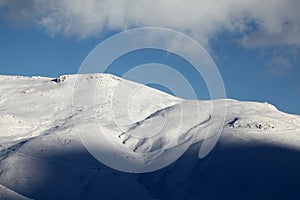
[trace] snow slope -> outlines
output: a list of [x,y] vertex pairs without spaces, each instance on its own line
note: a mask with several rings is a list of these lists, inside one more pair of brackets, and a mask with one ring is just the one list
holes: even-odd
[[[280,112],[273,106],[267,103],[243,102],[233,100],[195,101],[186,101],[142,85],[107,74],[88,74],[86,75],[66,75],[55,79],[40,77],[0,76],[0,199],[118,199],[123,198],[146,199],[297,199],[300,195],[298,189],[300,185],[300,117]],[[122,163],[121,168],[132,169],[136,172],[140,170],[148,170],[161,167],[156,161],[160,159],[168,160],[179,157],[179,153],[188,150],[178,160],[169,166],[154,172],[142,174],[135,174],[118,171],[107,166]],[[198,159],[198,152],[204,140],[211,137],[210,133],[217,132],[221,125],[223,129],[222,134],[212,152],[203,159]],[[96,160],[114,154],[116,158],[106,161],[105,165]],[[226,116],[224,120],[224,106],[226,106]]]

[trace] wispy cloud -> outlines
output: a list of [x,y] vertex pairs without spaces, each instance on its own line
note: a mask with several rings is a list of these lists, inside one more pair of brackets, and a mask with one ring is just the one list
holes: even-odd
[[281,57],[276,57],[278,58],[273,58],[267,63],[267,67],[270,74],[277,77],[286,78],[290,77],[292,68],[292,66],[289,60],[285,58]]
[[286,45],[295,45],[299,46],[300,44],[300,36],[299,38],[300,31],[300,27],[293,24],[293,25],[288,24],[290,25],[285,24],[283,29],[278,32],[271,32],[271,33],[260,30],[258,32],[254,32],[248,35],[245,35],[242,39],[242,43],[243,45],[248,47],[263,46]]
[[285,46],[275,47],[277,48],[271,47],[267,47],[269,46],[260,49],[260,54],[259,58],[265,61],[265,70],[266,68],[268,74],[274,77],[287,79],[288,78],[294,79],[298,79],[299,73],[299,66],[300,60],[299,53],[300,55],[299,47],[298,47],[294,45],[287,48]]
[[[1,16],[15,22],[19,22],[34,25],[46,30],[50,34],[62,33],[68,36],[74,35],[82,38],[101,35],[104,30],[121,30],[133,27],[150,26],[160,26],[174,29],[188,33],[206,45],[210,38],[223,31],[232,32],[238,32],[245,36],[242,38],[242,44],[249,46],[271,45],[282,44],[300,44],[300,40],[298,36],[300,33],[300,1],[296,0],[255,0],[251,1],[241,0],[229,0],[225,1],[211,0],[206,0],[202,1],[194,0],[187,1],[181,0],[154,0],[150,1],[128,0],[78,0],[74,1],[64,0],[28,0],[24,1],[16,0],[0,0]],[[254,30],[249,23],[252,19],[257,25]]]

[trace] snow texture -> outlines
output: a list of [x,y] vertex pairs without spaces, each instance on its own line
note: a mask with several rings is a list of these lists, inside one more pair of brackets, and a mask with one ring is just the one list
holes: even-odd
[[[107,74],[86,74],[84,75],[65,75],[54,79],[42,77],[0,76],[0,199],[148,199],[298,199],[300,195],[300,116],[282,113],[269,103],[243,102],[229,99],[208,101],[191,101],[183,100],[145,86]],[[125,152],[123,156],[149,166],[157,159],[171,156],[176,157],[176,149],[187,143],[193,144],[178,160],[167,167],[154,172],[139,174],[120,172],[101,163],[93,157],[83,144],[90,141],[82,141],[80,130],[84,130],[87,134],[96,134],[100,127],[111,134],[107,139]],[[198,159],[198,151],[203,141],[208,137],[207,132],[216,130],[222,119],[224,101],[227,109],[221,136],[213,150],[203,159]],[[117,154],[110,144],[103,144],[102,149],[108,153]],[[89,104],[91,97],[87,95],[94,86],[93,106]],[[78,86],[74,94],[74,85]]]

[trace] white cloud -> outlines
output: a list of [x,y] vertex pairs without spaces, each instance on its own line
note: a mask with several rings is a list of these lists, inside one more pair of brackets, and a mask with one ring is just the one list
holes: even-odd
[[35,25],[44,29],[51,34],[63,33],[67,36],[74,35],[82,38],[101,35],[104,30],[121,30],[133,27],[150,26],[158,26],[175,29],[189,34],[205,44],[215,35],[224,31],[241,33],[244,37],[241,43],[247,46],[272,45],[281,44],[300,44],[300,0],[228,0],[224,1],[216,0],[184,0],[153,0],[149,1],[133,0],[48,0],[41,1],[37,0],[28,0],[24,1],[16,0],[0,0],[1,15],[15,22],[22,22]]

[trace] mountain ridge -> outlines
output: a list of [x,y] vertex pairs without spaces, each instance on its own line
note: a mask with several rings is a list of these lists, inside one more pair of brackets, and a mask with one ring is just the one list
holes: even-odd
[[[103,197],[110,199],[123,198],[180,199],[199,197],[214,199],[229,199],[233,197],[244,197],[243,193],[251,197],[257,197],[249,191],[245,185],[258,184],[254,186],[259,196],[268,198],[285,195],[286,199],[298,196],[296,179],[300,177],[298,153],[300,149],[300,116],[283,113],[268,103],[242,102],[234,100],[188,101],[172,96],[148,87],[107,74],[86,74],[84,75],[64,75],[57,78],[9,76],[0,76],[0,143],[1,147],[0,168],[1,199],[12,194],[11,199],[22,199],[16,194],[21,194],[25,197],[36,199],[83,199]],[[97,144],[98,136],[85,140],[82,135],[86,130],[90,136],[107,131],[113,136],[105,138],[126,152],[117,156],[130,156],[141,162],[139,166],[157,167],[159,171],[142,174],[133,174],[121,172],[106,166],[98,161],[91,151],[98,150],[115,151],[110,145],[103,144],[102,150]],[[207,137],[207,130],[217,130],[222,127],[222,133],[216,145],[208,156],[199,160],[197,155],[200,147]],[[166,159],[173,156],[180,158],[167,167],[162,169],[155,163],[166,155]],[[186,151],[181,157],[176,149],[182,144],[189,144],[181,147]],[[277,188],[284,180],[286,185],[281,190]],[[223,117],[225,104],[227,116]],[[111,191],[103,195],[103,191]],[[133,163],[127,162],[129,167]],[[140,133],[146,134],[138,137]],[[192,129],[195,125],[198,129]],[[92,144],[89,150],[88,144]]]

